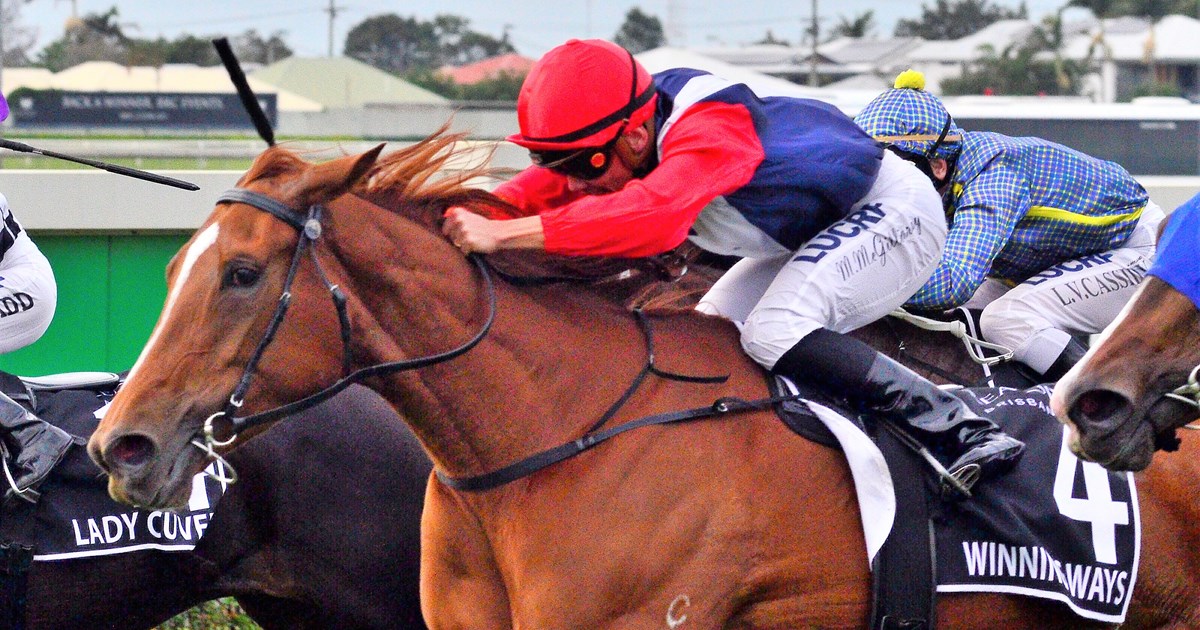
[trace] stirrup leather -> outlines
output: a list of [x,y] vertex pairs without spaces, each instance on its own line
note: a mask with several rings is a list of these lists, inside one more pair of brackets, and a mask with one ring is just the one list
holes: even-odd
[[979,480],[981,469],[979,464],[973,463],[960,467],[954,472],[949,471],[926,447],[915,438],[889,420],[884,420],[878,423],[895,436],[903,444],[914,451],[930,466],[940,479],[943,497],[972,498],[971,488]]

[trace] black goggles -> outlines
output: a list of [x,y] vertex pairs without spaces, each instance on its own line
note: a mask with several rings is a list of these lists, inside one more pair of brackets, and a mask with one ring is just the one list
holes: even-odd
[[622,123],[614,137],[602,146],[562,151],[530,151],[531,161],[536,165],[550,169],[562,175],[588,181],[597,179],[606,173],[612,162],[612,153],[624,130],[626,125]]

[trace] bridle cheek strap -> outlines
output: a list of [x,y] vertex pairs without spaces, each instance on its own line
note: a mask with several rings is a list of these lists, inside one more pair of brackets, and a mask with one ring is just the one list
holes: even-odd
[[[483,259],[476,254],[469,258],[481,272],[488,297],[489,307],[487,318],[474,336],[457,347],[437,354],[411,359],[378,364],[351,371],[353,364],[351,327],[347,310],[347,297],[338,285],[332,283],[324,271],[316,254],[316,242],[322,235],[322,205],[311,205],[304,220],[299,219],[300,212],[274,199],[247,189],[235,188],[221,194],[217,201],[243,203],[268,213],[298,230],[299,236],[280,298],[268,327],[258,344],[224,410],[212,415],[205,423],[198,437],[210,446],[227,444],[241,431],[312,407],[330,398],[351,385],[366,378],[417,369],[456,358],[477,345],[488,333],[495,320],[497,308],[497,298],[493,280]],[[299,400],[248,416],[238,417],[234,415],[241,406],[260,359],[274,337],[286,314],[292,298],[291,290],[304,250],[309,252],[319,276],[330,294],[338,314],[343,346],[343,377],[328,387]],[[224,439],[217,439],[214,424],[219,418],[227,425],[221,432]]]
[[340,287],[329,280],[316,253],[316,241],[321,237],[323,205],[313,205],[309,207],[306,217],[301,221],[299,214],[286,205],[262,194],[236,187],[221,194],[217,202],[232,202],[245,203],[266,212],[297,229],[299,236],[276,308],[264,334],[257,345],[246,366],[221,415],[230,420],[241,406],[264,353],[273,340],[289,309],[292,298],[291,290],[304,252],[308,252],[322,282],[330,294],[339,318],[340,335],[343,346],[343,373],[349,372],[352,362],[351,331],[347,307],[348,299]]

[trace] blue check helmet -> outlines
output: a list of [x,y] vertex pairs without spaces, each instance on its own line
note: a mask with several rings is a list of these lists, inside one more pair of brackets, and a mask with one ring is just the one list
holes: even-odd
[[898,76],[892,88],[879,95],[854,117],[855,122],[865,131],[877,140],[894,149],[911,155],[924,157],[928,159],[937,158],[953,161],[961,151],[963,130],[957,126],[939,98],[924,90],[925,83],[923,73],[907,70]]

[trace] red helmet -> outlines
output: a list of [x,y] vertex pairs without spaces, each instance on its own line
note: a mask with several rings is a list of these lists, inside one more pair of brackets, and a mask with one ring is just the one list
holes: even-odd
[[548,52],[536,62],[524,80],[517,102],[517,110],[520,133],[509,135],[508,140],[533,151],[557,151],[598,146],[608,143],[621,129],[635,127],[645,122],[654,112],[656,94],[652,77],[625,49],[607,41],[572,39]]

